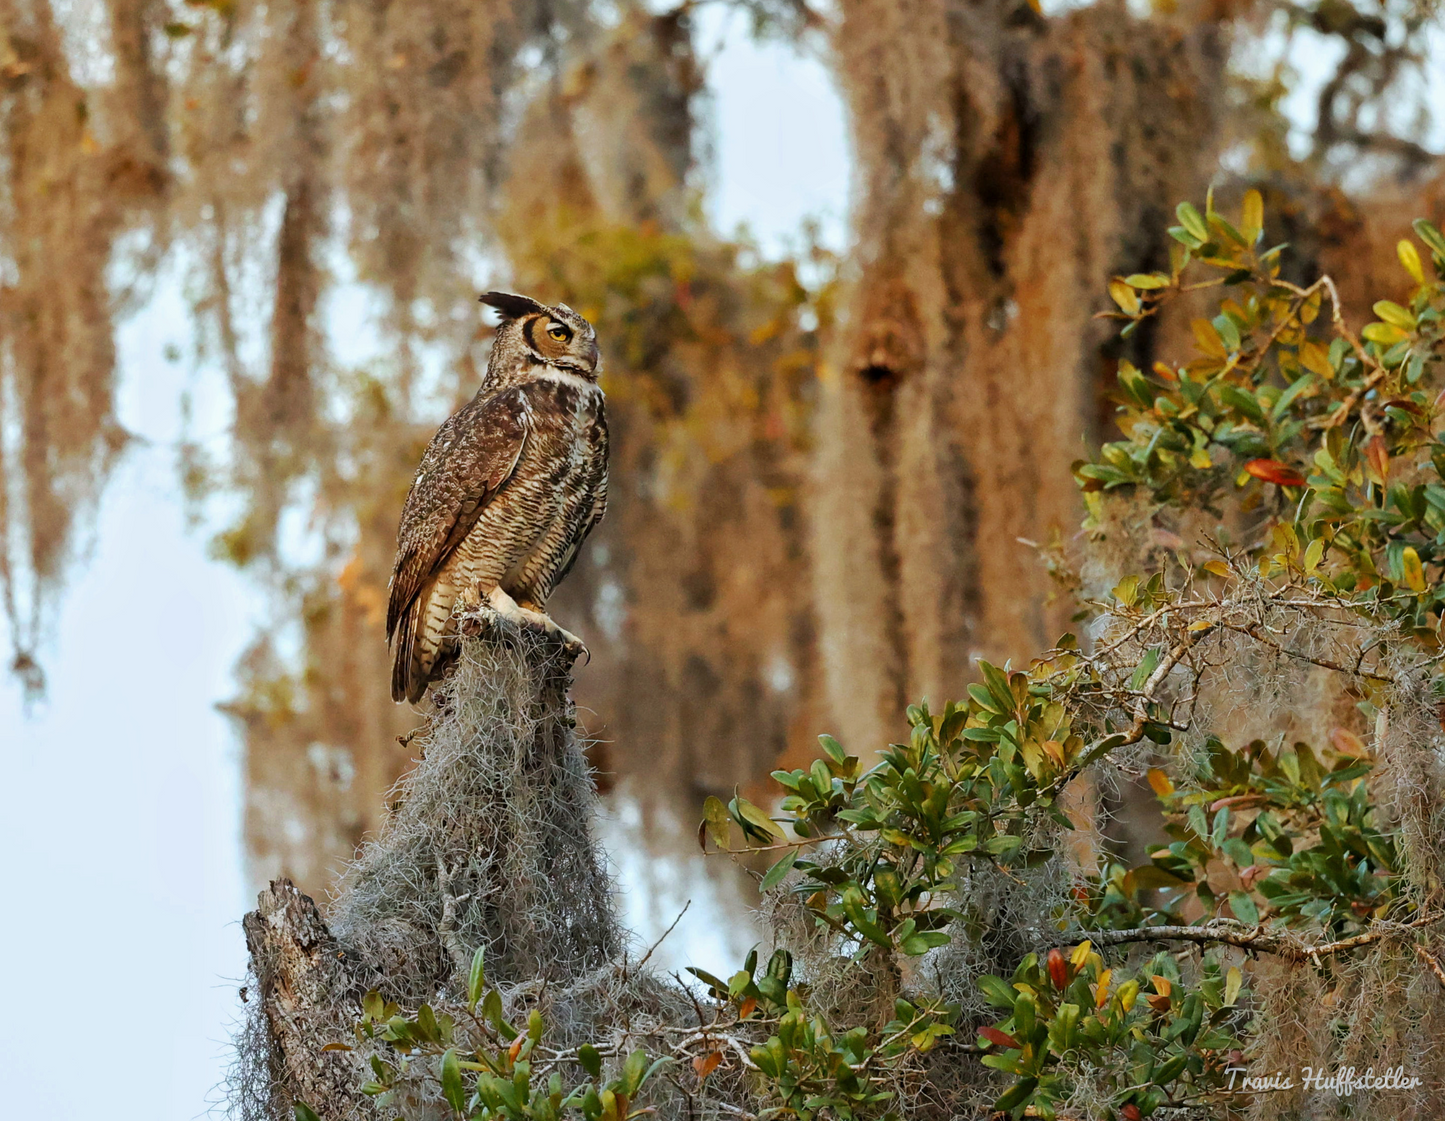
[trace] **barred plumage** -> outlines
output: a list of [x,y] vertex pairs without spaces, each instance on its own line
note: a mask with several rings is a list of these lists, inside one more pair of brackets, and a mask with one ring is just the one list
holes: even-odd
[[405,502],[398,534],[398,552],[390,584],[387,635],[393,649],[392,699],[416,702],[444,669],[457,599],[474,594],[519,624],[546,630],[568,644],[581,644],[544,614],[547,599],[575,561],[582,542],[600,520],[606,507],[608,438],[603,395],[597,383],[599,356],[592,325],[565,305],[548,307],[522,296],[492,292],[481,299],[502,314],[485,379],[475,398],[445,422],[429,445]]

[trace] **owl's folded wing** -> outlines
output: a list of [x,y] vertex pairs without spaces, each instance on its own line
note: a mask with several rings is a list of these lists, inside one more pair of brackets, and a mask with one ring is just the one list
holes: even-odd
[[524,392],[519,387],[461,409],[443,425],[429,446],[405,502],[398,535],[398,553],[389,587],[387,637],[389,641],[412,601],[474,527],[484,508],[510,479],[524,451],[531,428],[531,408]]

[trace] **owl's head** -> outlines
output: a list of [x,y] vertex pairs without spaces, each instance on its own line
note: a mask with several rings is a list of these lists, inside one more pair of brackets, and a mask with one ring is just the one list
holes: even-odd
[[564,304],[546,306],[526,296],[494,291],[481,295],[481,302],[495,309],[502,317],[494,347],[494,355],[519,352],[539,362],[573,372],[590,379],[597,378],[600,356],[594,328],[587,320]]

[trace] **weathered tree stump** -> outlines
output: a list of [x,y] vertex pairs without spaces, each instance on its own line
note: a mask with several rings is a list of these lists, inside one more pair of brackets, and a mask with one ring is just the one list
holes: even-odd
[[257,909],[245,916],[243,923],[254,980],[254,996],[258,1008],[243,1046],[252,1048],[250,1077],[265,1084],[246,1087],[246,1098],[265,1110],[258,1117],[290,1118],[292,1101],[304,1101],[324,1117],[366,1116],[370,1106],[358,1089],[364,1080],[361,1066],[349,1052],[322,1049],[337,1039],[344,1010],[355,1008],[365,989],[363,978],[369,971],[337,942],[313,900],[284,878],[273,882],[259,895]]
[[485,607],[461,619],[456,664],[448,679],[433,690],[434,715],[414,742],[422,757],[395,790],[390,815],[379,835],[365,844],[325,912],[287,880],[273,882],[244,921],[257,1004],[241,1047],[243,1087],[235,1088],[243,1121],[290,1119],[295,1101],[303,1101],[325,1120],[374,1116],[371,1101],[358,1090],[368,1076],[357,1053],[325,1046],[352,1043],[362,995],[373,988],[408,1007],[460,993],[476,947],[485,946],[489,980],[510,986],[539,981],[563,986],[620,960],[624,939],[612,913],[611,886],[591,836],[596,791],[578,737],[569,691],[573,658],[554,641],[512,631]]

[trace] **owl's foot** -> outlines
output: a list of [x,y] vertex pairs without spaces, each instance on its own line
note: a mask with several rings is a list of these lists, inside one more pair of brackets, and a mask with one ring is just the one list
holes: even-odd
[[529,629],[533,626],[532,622],[512,597],[498,585],[485,594],[485,603],[505,621],[520,629]]
[[590,653],[580,638],[560,626],[544,612],[523,607],[519,609],[534,629],[539,630],[550,638],[558,642],[569,655],[574,659],[585,654],[590,661]]
[[487,597],[488,604],[503,618],[522,629],[539,632],[558,642],[573,659],[586,653],[590,661],[590,654],[582,640],[557,624],[543,611],[531,606],[521,606],[502,588],[498,587],[491,590]]

